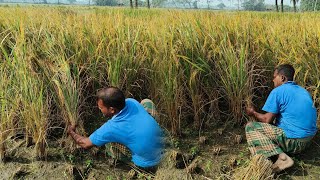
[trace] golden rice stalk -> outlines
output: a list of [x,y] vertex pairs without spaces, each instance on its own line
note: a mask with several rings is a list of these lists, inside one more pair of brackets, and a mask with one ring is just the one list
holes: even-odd
[[[55,66],[51,66],[48,69],[51,74],[53,74],[51,81],[53,85],[53,88],[55,96],[55,100],[57,105],[61,112],[61,115],[67,127],[69,125],[77,125],[77,132],[81,134],[85,133],[82,123],[80,119],[81,92],[80,79],[80,71],[77,67],[71,68],[69,64],[66,60],[61,59]],[[66,147],[71,151],[75,150],[76,147],[74,142],[70,138],[65,142],[67,143]]]
[[14,130],[14,122],[13,120],[15,116],[17,111],[17,107],[14,102],[19,102],[19,98],[17,94],[13,85],[12,77],[14,76],[12,71],[6,62],[2,63],[0,63],[0,116],[0,162],[4,161],[6,153],[6,141],[10,135]]
[[241,180],[264,180],[273,179],[272,164],[272,162],[262,155],[257,155],[253,156],[250,162],[247,167],[237,169],[235,174],[234,175],[234,179]]
[[[5,149],[5,144],[4,140],[5,140],[4,134],[1,130],[0,135],[0,162],[3,162],[5,157],[6,147]],[[1,124],[0,124],[1,126],[3,125]],[[1,129],[3,129],[2,126]]]

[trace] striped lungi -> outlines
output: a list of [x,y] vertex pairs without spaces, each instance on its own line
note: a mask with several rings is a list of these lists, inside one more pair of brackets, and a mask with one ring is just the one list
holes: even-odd
[[283,152],[288,153],[293,153],[291,154],[299,153],[305,149],[306,147],[310,145],[312,137],[305,138],[299,139],[295,139],[287,138],[283,130],[276,126],[267,123],[255,122],[249,122],[246,126],[245,130],[246,132],[246,136],[249,149],[252,155],[261,154],[267,157],[269,157],[283,153]]
[[157,119],[158,114],[156,110],[155,104],[149,99],[143,99],[141,102],[142,105],[147,112],[156,119]]
[[132,155],[130,150],[125,146],[119,143],[109,143],[107,144],[106,145],[106,154],[107,154],[112,157],[115,161],[119,160],[123,162],[131,162]]

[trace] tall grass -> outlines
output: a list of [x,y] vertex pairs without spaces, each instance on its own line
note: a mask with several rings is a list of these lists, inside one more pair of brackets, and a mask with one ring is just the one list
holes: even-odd
[[[30,62],[27,58],[26,61],[20,62],[16,56],[14,59],[15,68],[13,70],[17,72],[15,75],[15,82],[21,86],[18,92],[21,96],[21,116],[24,127],[26,140],[26,144],[35,143],[36,156],[41,159],[46,158],[46,143],[47,131],[49,127],[50,99],[48,96],[47,89],[44,81],[40,78],[40,76],[33,71]],[[29,142],[31,136],[33,142]]]
[[17,114],[18,107],[15,103],[19,102],[18,98],[19,98],[17,93],[15,92],[15,88],[13,84],[12,83],[13,78],[13,74],[7,66],[9,66],[5,63],[1,63],[0,66],[0,75],[1,73],[0,82],[0,162],[4,161],[6,153],[6,145],[5,145],[8,138],[13,134],[15,126],[14,119]]
[[[163,10],[149,10],[141,9],[137,10],[113,8],[59,7],[9,7],[5,8],[1,7],[0,22],[0,42],[3,50],[0,54],[0,59],[15,58],[13,75],[6,77],[20,83],[17,92],[22,94],[21,103],[32,111],[38,110],[32,114],[22,111],[24,125],[27,133],[35,138],[46,139],[42,129],[49,129],[51,120],[59,121],[62,129],[68,124],[81,124],[82,114],[93,111],[82,108],[86,102],[86,97],[95,92],[97,88],[108,85],[118,86],[123,89],[128,97],[142,98],[149,97],[157,104],[160,115],[160,123],[170,129],[173,134],[180,134],[184,126],[192,126],[201,131],[205,122],[214,123],[220,121],[227,123],[241,123],[247,120],[243,110],[246,103],[254,103],[257,107],[261,106],[271,89],[273,67],[281,63],[292,63],[297,70],[296,81],[311,93],[317,107],[319,110],[319,79],[320,23],[320,15],[314,13],[292,14],[229,12]],[[32,129],[31,118],[36,119],[42,118],[47,120],[37,125],[38,131]],[[29,92],[30,86],[37,86],[32,89],[33,94]],[[90,104],[92,110],[94,105]]]
[[[38,66],[38,70],[42,75],[42,80],[47,83],[48,95],[53,97],[54,106],[59,113],[56,115],[54,123],[64,127],[73,126],[77,126],[76,131],[81,134],[84,134],[83,123],[81,119],[81,112],[80,110],[83,104],[83,84],[88,81],[83,77],[81,73],[83,70],[74,58],[78,55],[68,51],[75,51],[71,49],[72,43],[68,37],[47,31],[39,38],[40,42],[45,40],[46,44],[40,44],[40,48],[43,45],[45,50],[42,51],[44,59],[37,59],[36,63]],[[66,142],[62,141],[65,147],[66,147],[71,151],[75,150],[76,146],[70,138]],[[32,48],[36,48],[39,44],[35,44]],[[66,130],[63,137],[67,138]],[[56,122],[56,119],[62,120],[62,122]],[[33,39],[33,42],[37,42],[37,39]],[[57,40],[55,36],[60,37]]]
[[[80,109],[82,97],[82,91],[80,79],[80,69],[76,66],[70,66],[68,62],[62,58],[56,61],[55,64],[47,69],[53,79],[49,79],[52,83],[54,98],[65,124],[65,127],[72,125],[77,127],[77,132],[83,134],[84,132],[83,125],[81,119],[81,114]],[[68,140],[69,147],[71,151],[75,149],[75,145],[71,139]]]
[[217,65],[222,87],[228,100],[230,110],[235,122],[241,122],[243,117],[242,111],[243,111],[245,105],[244,100],[248,99],[252,95],[253,85],[252,80],[253,68],[254,68],[252,63],[248,57],[249,50],[248,43],[242,44],[237,47],[231,44],[230,40],[226,40],[226,42],[222,42],[221,49],[221,53]]

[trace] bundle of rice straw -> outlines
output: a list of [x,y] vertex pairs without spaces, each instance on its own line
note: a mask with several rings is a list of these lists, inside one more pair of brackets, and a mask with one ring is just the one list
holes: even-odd
[[262,155],[257,155],[253,156],[250,162],[247,167],[237,169],[234,175],[234,179],[239,180],[264,180],[273,179],[273,175],[274,175],[272,171],[272,162]]

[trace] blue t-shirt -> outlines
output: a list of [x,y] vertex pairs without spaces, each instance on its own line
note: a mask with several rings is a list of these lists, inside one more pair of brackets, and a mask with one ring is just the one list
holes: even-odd
[[124,145],[129,148],[132,154],[132,160],[137,166],[144,167],[149,167],[157,165],[160,161],[162,157],[162,150],[163,146],[162,135],[162,131],[158,124],[155,120],[144,108],[139,102],[133,99],[129,98],[125,102],[125,107],[119,113],[115,115],[92,134],[89,137],[92,143],[97,146],[101,146],[107,143],[114,142],[120,143]]
[[303,88],[292,81],[289,81],[272,90],[268,97],[266,102],[262,109],[263,110],[270,113],[277,114],[277,120],[276,124],[279,128],[283,129],[285,133],[287,138],[302,138],[309,137],[315,135],[317,128],[316,122],[317,116],[316,108],[314,107],[312,99],[308,91]]

